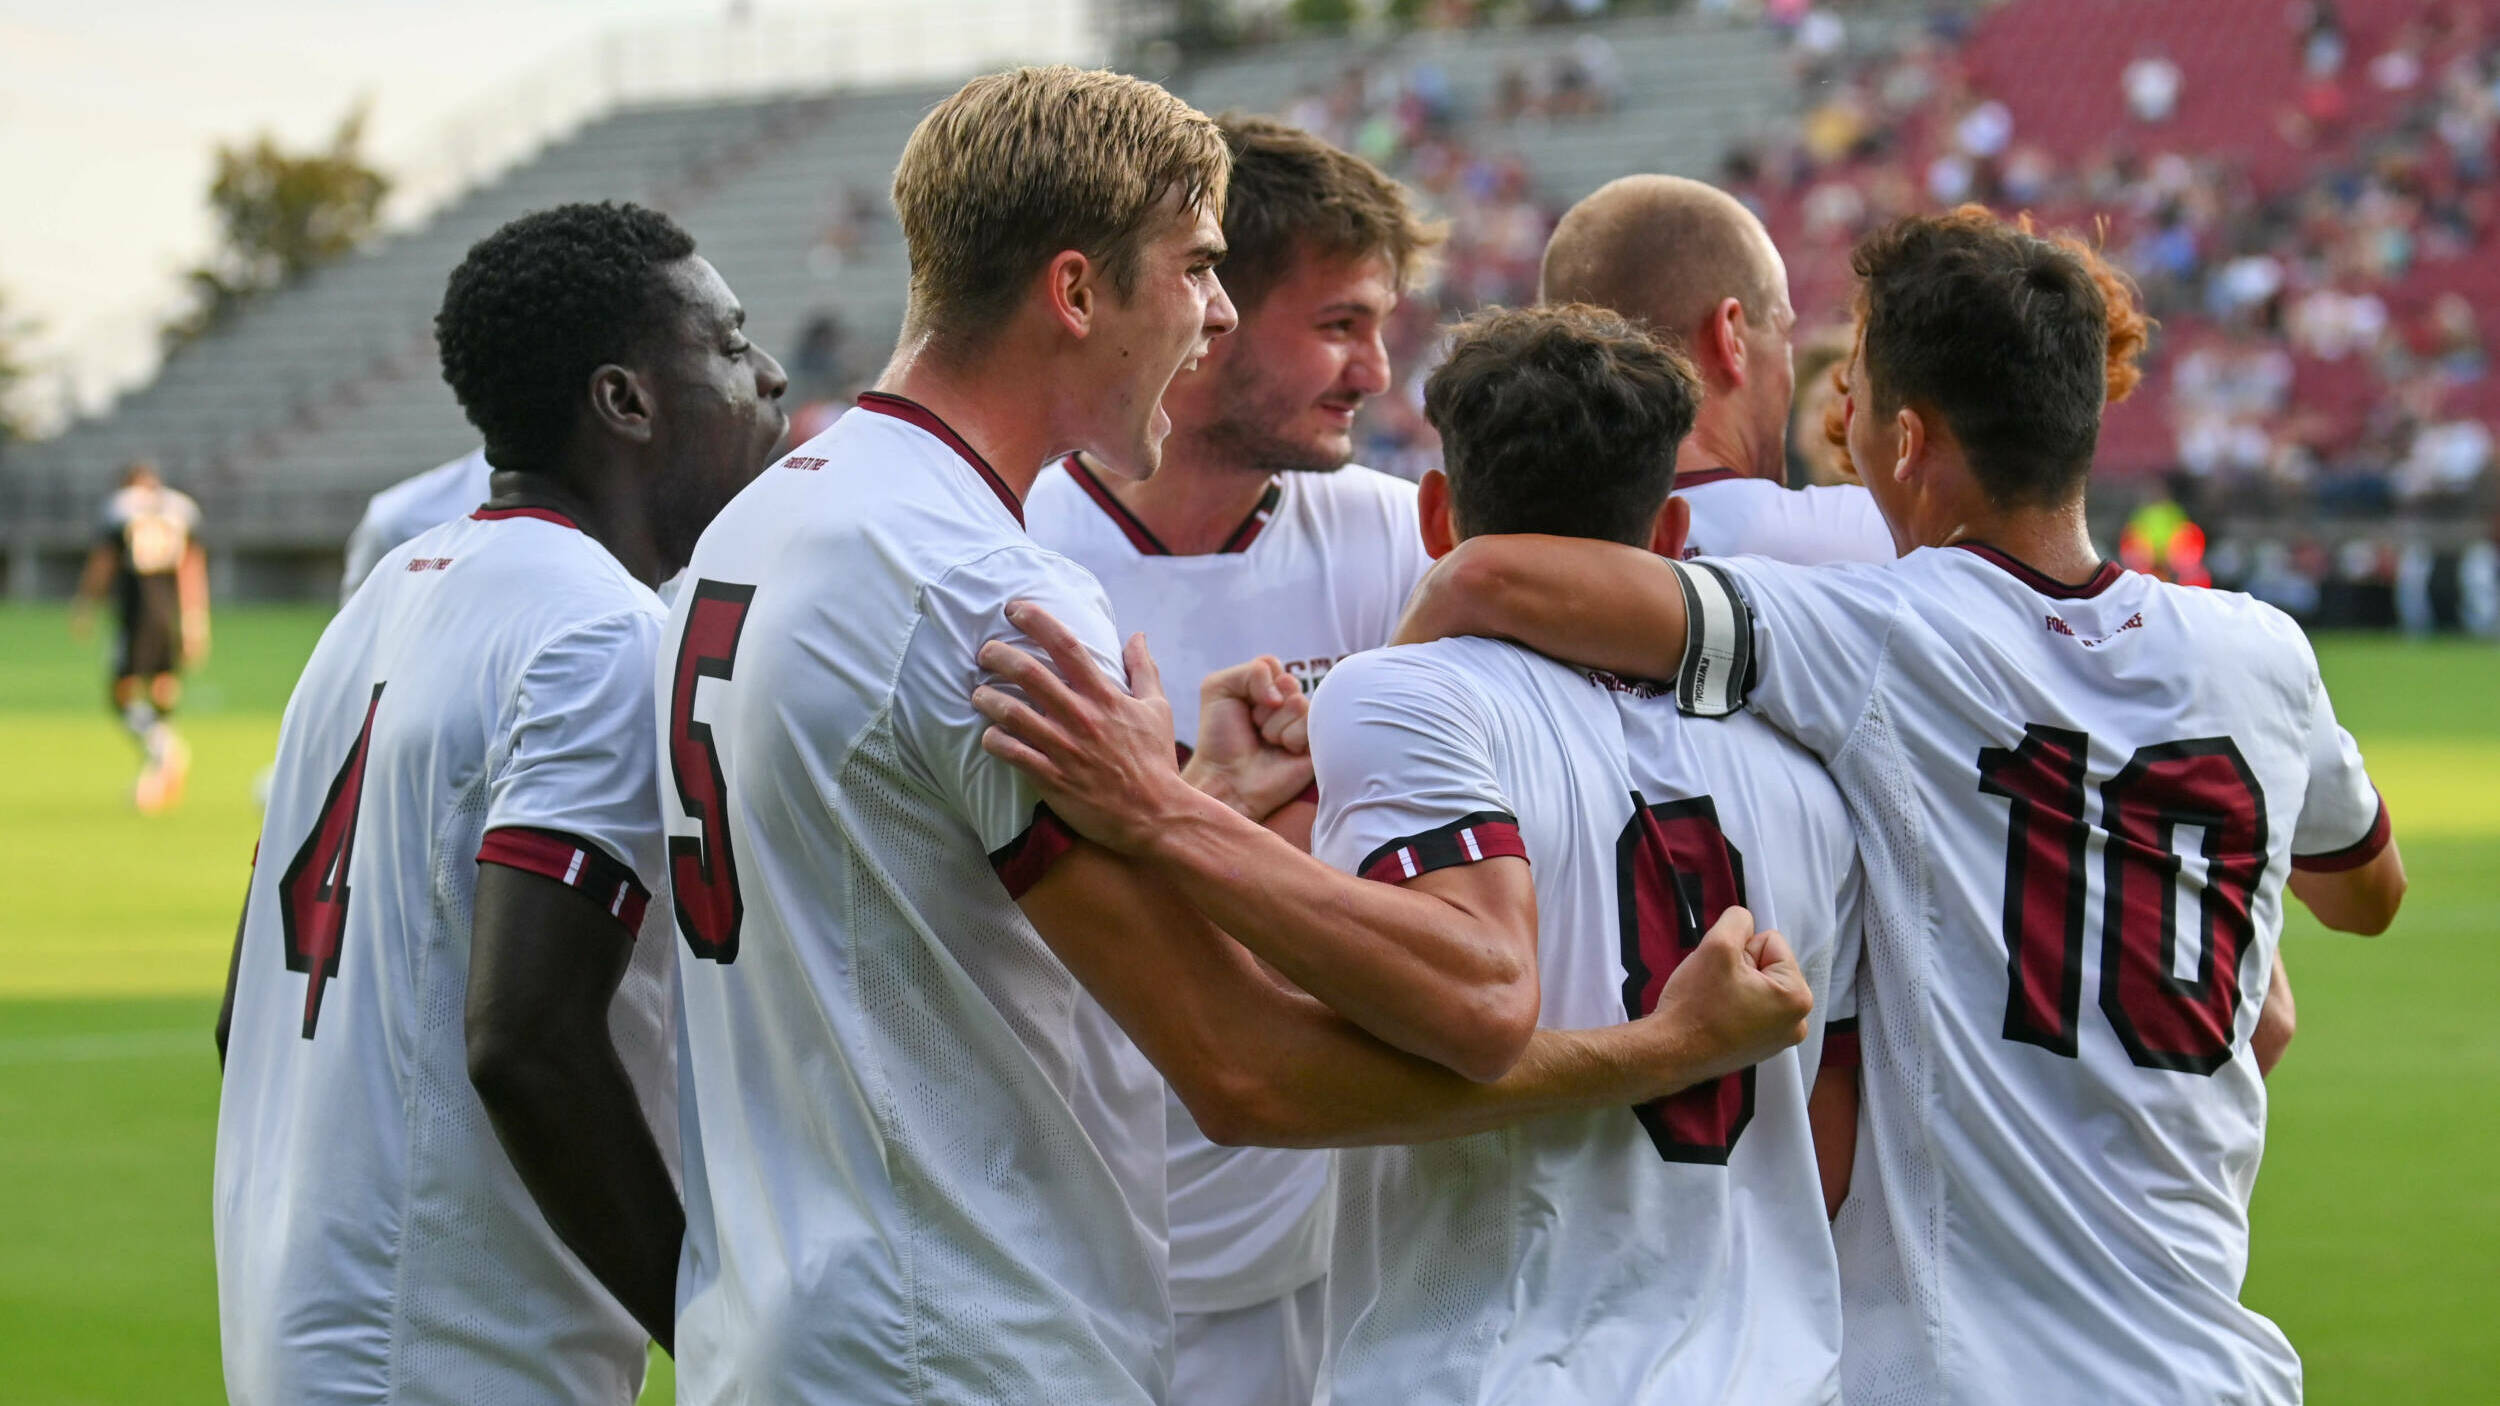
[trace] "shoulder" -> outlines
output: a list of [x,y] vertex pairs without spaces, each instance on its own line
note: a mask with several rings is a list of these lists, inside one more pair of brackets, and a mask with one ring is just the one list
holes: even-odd
[[1530,680],[1545,674],[1577,672],[1509,642],[1475,637],[1456,637],[1416,644],[1388,646],[1354,654],[1332,666],[1324,686],[1313,694],[1313,710],[1367,710],[1391,701],[1409,709],[1414,706],[1462,706],[1472,713],[1489,716],[1500,711],[1506,700],[1518,697]]
[[1360,514],[1411,524],[1417,520],[1417,486],[1406,480],[1357,464],[1349,464],[1332,472],[1289,475],[1289,480],[1319,510],[1341,514]]

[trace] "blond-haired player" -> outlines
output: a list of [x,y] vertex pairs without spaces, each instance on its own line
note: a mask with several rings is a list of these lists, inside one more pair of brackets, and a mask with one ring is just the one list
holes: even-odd
[[[687,1221],[678,1331],[681,1394],[693,1401],[1153,1403],[1168,1392],[1171,1324],[1165,1280],[1162,1096],[1107,1080],[1121,1056],[1095,1002],[1161,1071],[1214,1139],[1295,1143],[1467,1131],[1559,1106],[1629,1102],[1746,1064],[1799,1038],[1805,993],[1783,943],[1737,914],[1643,1020],[1594,1032],[1533,1032],[1532,975],[1511,949],[1516,918],[1338,876],[1182,776],[1150,659],[1131,641],[1129,696],[1107,605],[1091,576],[1024,535],[1021,498],[1048,459],[1083,449],[1120,474],[1150,474],[1170,424],[1159,405],[1173,375],[1235,321],[1216,275],[1228,155],[1214,123],[1152,84],[1108,73],[1044,67],[980,77],[932,110],[905,148],[893,192],[913,267],[903,342],[875,392],[756,481],[702,536],[672,615],[659,685],[670,874],[681,936]],[[1261,745],[1252,709],[1292,728],[1290,676],[1260,660],[1227,676],[1201,721],[1193,778],[1260,815],[1308,784],[1308,762]],[[1149,813],[1136,825],[1023,778],[984,719],[1030,711],[983,679],[985,669],[1084,722],[1076,736],[1120,741],[1112,771]],[[1319,1000],[1284,989],[1196,911],[1201,907]],[[1120,853],[1077,839],[1071,826],[1117,840]],[[1046,648],[1065,683],[1018,644]]]
[[[1182,699],[1225,666],[1262,654],[1279,657],[1307,691],[1348,655],[1385,644],[1426,565],[1412,484],[1349,462],[1356,413],[1391,383],[1382,331],[1411,275],[1440,232],[1420,222],[1401,187],[1369,163],[1297,128],[1266,118],[1229,115],[1219,120],[1233,163],[1222,223],[1227,251],[1220,275],[1241,319],[1163,398],[1174,427],[1152,478],[1125,478],[1073,457],[1042,472],[1026,508],[1034,539],[1082,564],[1101,582],[1119,626],[1154,641],[1161,673]],[[1327,1154],[1314,1150],[1213,1145],[1176,1097],[1167,1104],[1172,1296],[1176,1319],[1174,1399],[1198,1406],[1285,1406],[1309,1401],[1321,1344],[1331,1205]],[[1196,742],[1195,717],[1175,717],[1181,743]],[[1161,1082],[1140,1058],[1137,1077]]]

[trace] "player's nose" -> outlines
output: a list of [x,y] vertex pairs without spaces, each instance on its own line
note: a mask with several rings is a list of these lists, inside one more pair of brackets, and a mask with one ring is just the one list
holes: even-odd
[[1383,337],[1377,331],[1357,344],[1348,362],[1344,379],[1347,387],[1365,396],[1374,396],[1384,393],[1390,385],[1389,360]]
[[790,384],[784,367],[771,354],[760,347],[755,347],[753,358],[759,397],[777,400],[785,394]]
[[1216,283],[1214,292],[1207,305],[1202,334],[1209,339],[1232,331],[1238,323],[1237,314],[1233,303],[1219,278]]

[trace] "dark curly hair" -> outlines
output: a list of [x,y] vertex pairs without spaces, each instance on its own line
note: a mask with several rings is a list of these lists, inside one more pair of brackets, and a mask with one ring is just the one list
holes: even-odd
[[1426,381],[1424,412],[1441,437],[1454,523],[1462,537],[1488,533],[1542,533],[1650,546],[1654,522],[1672,488],[1677,450],[1691,429],[1703,391],[1689,360],[1618,314],[1584,303],[1482,313],[1457,327],[1448,356]]
[[488,458],[499,469],[545,471],[561,456],[589,376],[598,366],[628,361],[663,335],[678,306],[660,270],[695,252],[694,238],[664,214],[631,203],[576,203],[522,215],[475,244],[450,275],[435,326],[444,380],[486,442]]

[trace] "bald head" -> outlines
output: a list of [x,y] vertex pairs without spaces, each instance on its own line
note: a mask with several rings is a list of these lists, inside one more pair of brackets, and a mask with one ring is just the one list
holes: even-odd
[[1581,302],[1606,307],[1687,341],[1725,298],[1736,298],[1749,324],[1762,326],[1785,297],[1778,255],[1760,221],[1735,198],[1708,184],[1680,177],[1639,174],[1614,180],[1582,200],[1563,216],[1544,251],[1540,301],[1551,304]]

